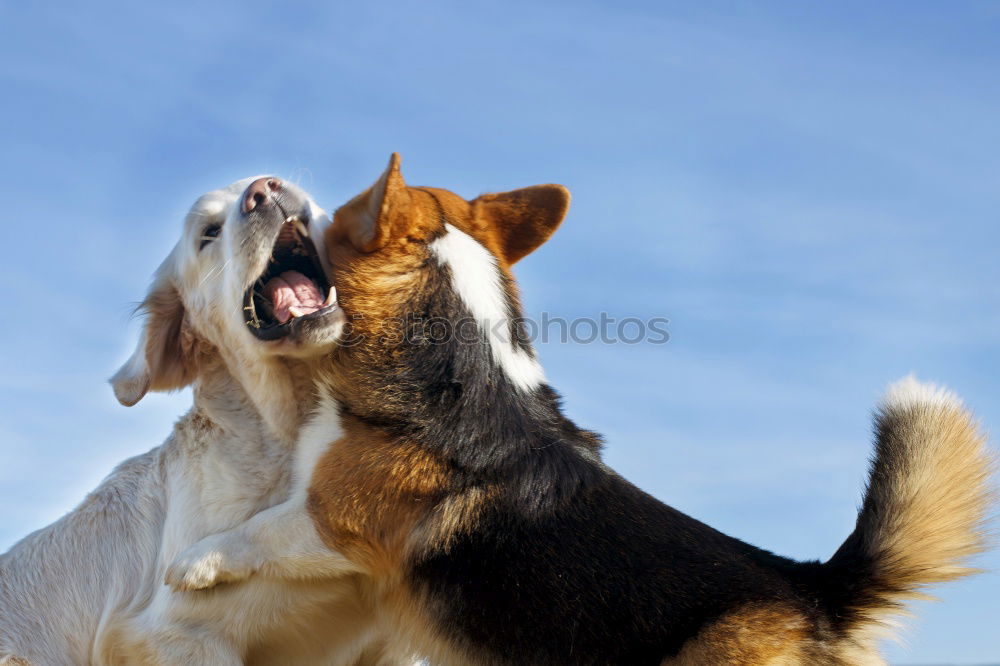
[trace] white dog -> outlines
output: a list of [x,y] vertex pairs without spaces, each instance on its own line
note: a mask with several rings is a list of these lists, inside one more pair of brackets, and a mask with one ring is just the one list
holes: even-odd
[[370,659],[379,651],[358,579],[291,583],[261,579],[206,595],[176,594],[163,584],[165,568],[181,551],[205,536],[228,529],[287,497],[297,430],[315,402],[309,359],[327,351],[344,320],[327,277],[321,230],[329,218],[301,189],[272,177],[245,180],[202,196],[187,215],[182,237],[159,269],[141,308],[147,319],[137,351],[110,381],[122,404],[135,405],[147,391],[171,390],[194,384],[194,405],[163,445],[123,463],[69,515],[22,540],[0,558],[0,664],[64,665],[75,664],[338,664]]

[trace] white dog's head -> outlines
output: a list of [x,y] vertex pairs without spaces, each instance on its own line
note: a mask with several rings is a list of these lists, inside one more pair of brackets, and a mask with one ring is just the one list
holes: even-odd
[[322,232],[330,218],[303,190],[273,176],[243,180],[200,197],[187,215],[180,240],[157,271],[151,289],[139,308],[147,317],[137,350],[111,380],[117,399],[125,405],[135,405],[147,392],[177,389],[192,383],[212,356],[219,356],[236,377],[258,384],[274,380],[273,364],[281,358],[308,358],[328,350],[340,332],[344,317],[329,281]]

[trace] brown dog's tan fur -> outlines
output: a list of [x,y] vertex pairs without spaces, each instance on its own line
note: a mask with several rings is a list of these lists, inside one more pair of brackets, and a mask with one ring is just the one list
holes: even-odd
[[686,645],[677,657],[666,662],[672,666],[714,666],[721,664],[736,666],[780,666],[801,664],[806,640],[809,636],[806,621],[795,609],[773,604],[762,604],[730,613],[708,626]]
[[395,441],[358,424],[348,417],[344,435],[317,464],[309,499],[309,508],[316,518],[320,533],[328,544],[378,577],[397,571],[408,540],[416,526],[445,495],[448,478],[447,467],[427,452],[411,444]]

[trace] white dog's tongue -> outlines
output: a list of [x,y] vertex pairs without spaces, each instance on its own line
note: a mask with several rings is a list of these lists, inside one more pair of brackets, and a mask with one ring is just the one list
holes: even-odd
[[291,308],[295,308],[297,317],[315,312],[323,307],[323,298],[318,288],[314,282],[299,272],[292,270],[284,272],[268,281],[263,288],[263,295],[272,302],[276,319],[283,324],[292,317]]

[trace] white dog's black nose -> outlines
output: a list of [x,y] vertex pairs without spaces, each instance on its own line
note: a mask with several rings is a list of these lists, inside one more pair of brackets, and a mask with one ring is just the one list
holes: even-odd
[[248,187],[245,192],[242,204],[242,211],[245,215],[258,207],[264,205],[270,201],[272,195],[280,190],[282,186],[280,179],[272,177],[263,177],[252,182]]

